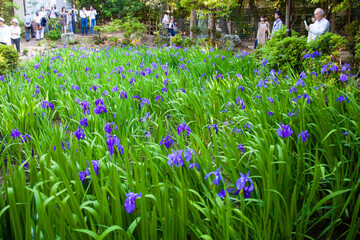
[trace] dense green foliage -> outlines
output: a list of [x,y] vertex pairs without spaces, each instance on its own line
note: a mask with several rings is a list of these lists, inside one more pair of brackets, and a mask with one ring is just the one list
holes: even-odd
[[[0,238],[9,239],[222,239],[317,239],[323,236],[333,240],[341,234],[348,239],[359,237],[360,179],[360,126],[360,104],[356,99],[359,95],[354,78],[348,77],[347,85],[338,80],[340,74],[348,75],[348,68],[335,70],[333,65],[326,66],[324,73],[320,62],[302,62],[304,73],[296,72],[290,67],[283,73],[271,69],[269,64],[258,65],[254,57],[247,54],[209,48],[176,48],[172,47],[150,48],[76,48],[72,47],[53,51],[32,58],[21,71],[14,72],[0,82],[0,128],[1,138],[0,168],[3,176],[0,188]],[[238,196],[231,190],[222,200],[218,195],[219,191],[235,188],[240,173],[249,173],[255,188],[249,199],[244,197],[243,189]],[[182,167],[169,166],[169,154],[187,148],[195,150],[196,155]],[[110,131],[119,138],[124,153],[118,153],[118,148],[108,148],[108,138],[104,126],[112,122],[118,125]],[[124,210],[125,194],[131,192],[143,194],[136,201],[135,211],[129,214]],[[294,133],[284,139],[277,132],[281,123],[289,125]],[[214,176],[204,180],[205,175],[219,168],[222,180],[218,186],[212,183]],[[32,137],[23,143],[20,137],[12,137],[15,129]],[[168,149],[160,143],[167,134],[175,141]],[[191,130],[189,134],[175,130],[184,122]],[[96,107],[102,101],[107,113],[95,114]],[[89,177],[81,182],[79,173],[88,168]],[[84,132],[84,139],[78,139],[74,133],[80,127]],[[89,103],[89,114],[81,108],[83,100]],[[309,135],[306,139],[296,137],[306,129]],[[99,160],[99,170],[95,173],[93,160]],[[199,164],[200,170],[188,168],[195,162]],[[79,124],[83,118],[87,118],[87,127]],[[299,77],[304,83],[299,85]],[[112,156],[109,151],[116,150]]]
[[0,76],[3,75],[9,70],[16,68],[19,59],[19,55],[15,48],[12,46],[8,46],[0,44]]
[[46,37],[47,38],[51,40],[51,41],[55,41],[61,38],[61,30],[60,30],[56,28],[54,29],[49,31],[48,34],[45,35]]
[[318,52],[322,55],[318,56],[323,63],[338,59],[340,54],[340,50],[344,48],[346,44],[345,39],[341,36],[331,33],[327,33],[316,38],[317,39],[308,43],[305,36],[299,36],[298,32],[292,31],[292,37],[286,37],[286,28],[284,27],[275,33],[271,40],[264,44],[259,46],[256,51],[257,58],[260,60],[267,59],[270,67],[278,69],[287,69],[289,65],[296,70],[300,71],[304,68],[302,62],[305,61],[304,56],[306,54]]

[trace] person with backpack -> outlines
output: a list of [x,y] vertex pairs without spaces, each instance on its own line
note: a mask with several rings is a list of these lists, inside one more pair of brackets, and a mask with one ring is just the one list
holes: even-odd
[[[94,10],[92,5],[90,5],[90,10],[88,12],[90,24],[90,31],[92,36],[93,34],[93,29],[96,25],[96,20],[98,15],[95,9]],[[96,32],[95,33],[96,35]]]
[[82,35],[86,34],[87,35],[88,33],[87,18],[89,15],[88,11],[87,11],[85,6],[83,6],[82,9],[81,9],[79,14],[81,19],[81,25]]

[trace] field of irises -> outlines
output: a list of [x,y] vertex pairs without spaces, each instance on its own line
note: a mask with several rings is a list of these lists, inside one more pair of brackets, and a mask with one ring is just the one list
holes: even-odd
[[7,239],[261,239],[354,239],[359,237],[360,176],[360,113],[359,94],[348,64],[329,63],[322,65],[317,58],[319,53],[305,55],[304,72],[294,72],[289,65],[286,71],[269,69],[264,58],[260,64],[248,53],[214,49],[209,47],[197,48],[157,47],[78,48],[62,46],[56,50],[28,59],[20,69],[0,78],[0,145],[1,191],[0,206],[0,238]]

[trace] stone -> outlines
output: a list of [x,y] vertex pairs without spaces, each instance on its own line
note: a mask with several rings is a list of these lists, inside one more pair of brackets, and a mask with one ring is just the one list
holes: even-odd
[[234,48],[239,46],[243,47],[248,48],[248,46],[242,42],[239,36],[238,35],[226,34],[224,36],[223,34],[222,40],[223,44],[227,44],[231,47]]
[[61,40],[63,43],[74,42],[75,40],[75,34],[73,33],[65,33],[61,35]]

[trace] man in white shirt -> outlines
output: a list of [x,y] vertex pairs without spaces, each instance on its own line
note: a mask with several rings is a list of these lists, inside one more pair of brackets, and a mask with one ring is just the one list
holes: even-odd
[[[93,29],[96,25],[96,17],[97,13],[95,9],[94,10],[92,5],[90,5],[90,10],[88,12],[90,24],[90,31],[92,36],[93,34]],[[96,32],[95,33],[96,35]]]
[[323,9],[319,8],[317,8],[314,13],[315,15],[316,20],[315,23],[307,27],[306,29],[315,36],[315,38],[320,35],[322,35],[330,31],[330,25],[329,21],[325,18],[325,13]]
[[10,45],[11,44],[10,31],[8,26],[4,24],[5,20],[4,19],[0,17],[0,44],[6,45]]
[[81,19],[81,26],[82,34],[83,36],[85,32],[86,36],[88,34],[87,23],[87,18],[89,15],[88,11],[87,11],[85,6],[83,6],[82,9],[81,9],[79,14]]

